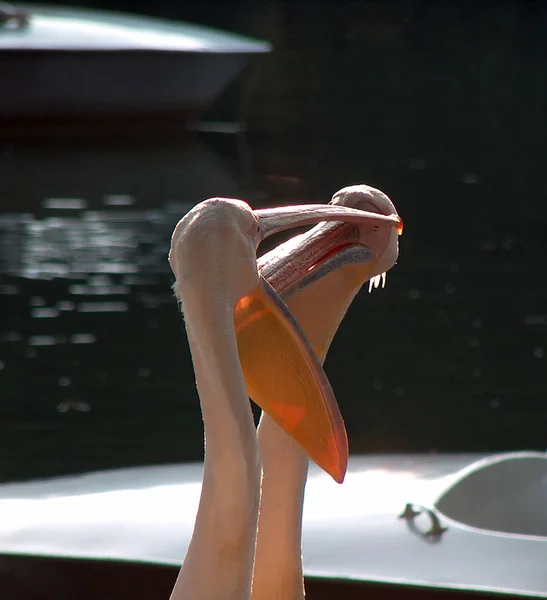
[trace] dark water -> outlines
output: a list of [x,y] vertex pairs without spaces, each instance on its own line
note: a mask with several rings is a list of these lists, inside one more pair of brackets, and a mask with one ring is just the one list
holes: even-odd
[[173,226],[190,206],[211,195],[240,196],[255,206],[328,201],[334,191],[351,183],[366,182],[388,192],[406,222],[399,264],[389,273],[387,289],[361,294],[348,314],[325,365],[346,418],[352,451],[493,451],[547,446],[547,338],[547,185],[545,167],[547,144],[547,13],[540,3],[485,3],[470,9],[446,2],[354,3],[258,3],[254,8],[212,11],[212,2],[181,4],[177,17],[191,18],[272,40],[277,50],[265,60],[249,114],[250,132],[242,137],[211,135],[176,141],[163,139],[19,142],[7,139],[0,144],[0,479],[6,480],[119,466],[199,459],[203,448],[200,412],[182,323],[170,290],[172,279],[165,259]]

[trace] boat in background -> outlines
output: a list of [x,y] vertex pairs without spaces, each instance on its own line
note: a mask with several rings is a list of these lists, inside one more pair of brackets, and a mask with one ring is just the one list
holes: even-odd
[[[347,599],[371,597],[381,600],[429,600],[495,597],[502,598],[547,597],[547,454],[539,452],[515,452],[497,455],[372,455],[351,457],[345,483],[339,486],[312,464],[304,503],[303,552],[309,599],[334,598]],[[202,464],[189,464],[112,470],[62,478],[0,485],[0,589],[10,597],[34,600],[75,597],[75,589],[80,600],[167,598],[191,536],[200,495]]]
[[272,51],[269,43],[194,24],[112,12],[44,5],[5,5],[0,5],[0,54],[3,60],[0,75],[0,130],[15,124],[48,124],[54,128],[63,123],[85,122],[93,129],[97,122],[128,123],[149,119],[185,121],[209,107],[254,58]]

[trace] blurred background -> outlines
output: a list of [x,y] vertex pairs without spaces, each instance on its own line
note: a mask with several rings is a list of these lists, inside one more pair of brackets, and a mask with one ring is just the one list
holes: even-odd
[[[136,136],[130,124],[103,135],[20,135],[8,127],[0,131],[0,480],[5,481],[117,467],[201,460],[203,445],[202,423],[183,324],[170,288],[173,280],[166,260],[172,228],[195,203],[213,195],[242,197],[254,207],[328,201],[337,189],[359,182],[380,188],[392,198],[405,222],[398,265],[388,274],[386,289],[358,295],[335,340],[325,366],[346,420],[352,452],[484,452],[546,448],[547,337],[547,194],[545,160],[547,153],[547,4],[538,1],[468,2],[435,0],[379,1],[155,1],[89,0],[73,6],[121,10],[207,25],[272,43],[273,52],[259,56],[199,117],[202,124],[183,134],[167,120]],[[244,106],[245,126],[222,133],[214,123],[237,120]]]

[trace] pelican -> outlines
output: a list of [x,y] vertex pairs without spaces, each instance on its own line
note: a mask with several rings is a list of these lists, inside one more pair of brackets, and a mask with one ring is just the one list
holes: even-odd
[[[366,280],[377,286],[398,258],[397,236],[403,226],[391,201],[381,192],[367,186],[352,186],[336,193],[330,205],[315,205],[255,210],[241,200],[217,198],[199,203],[177,225],[172,237],[169,259],[175,278],[174,290],[183,314],[194,368],[204,424],[205,453],[202,489],[192,537],[170,600],[303,599],[304,595],[301,549],[302,504],[309,457],[341,484],[348,462],[348,446],[344,423],[322,364],[333,337],[351,301]],[[268,236],[286,229],[316,224],[314,228],[287,241],[257,261],[256,248]],[[257,433],[248,397],[264,410]]]

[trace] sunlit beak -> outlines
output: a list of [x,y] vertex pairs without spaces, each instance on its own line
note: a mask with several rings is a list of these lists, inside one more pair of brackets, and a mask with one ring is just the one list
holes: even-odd
[[[240,359],[249,394],[254,401],[293,438],[299,443],[307,455],[338,482],[342,482],[347,468],[348,456],[347,434],[339,408],[321,363],[339,322],[337,320],[332,335],[327,332],[315,346],[316,353],[277,291],[286,299],[311,282],[346,264],[370,263],[374,258],[368,248],[357,244],[358,228],[354,226],[340,227],[338,222],[317,228],[317,233],[299,236],[283,244],[260,263],[262,276],[260,285],[252,292],[239,300],[234,312]],[[256,211],[263,237],[287,228],[331,220],[378,226],[400,227],[400,219],[395,215],[386,216],[340,206],[321,205]],[[348,306],[344,305],[340,320]],[[275,288],[269,285],[266,279],[270,280]],[[310,269],[319,262],[318,268]]]
[[253,211],[258,218],[260,229],[260,241],[273,234],[284,230],[309,225],[314,225],[320,222],[337,221],[359,225],[371,225],[397,228],[398,233],[402,233],[402,221],[398,215],[385,215],[338,205],[311,205],[292,206],[264,209]]

